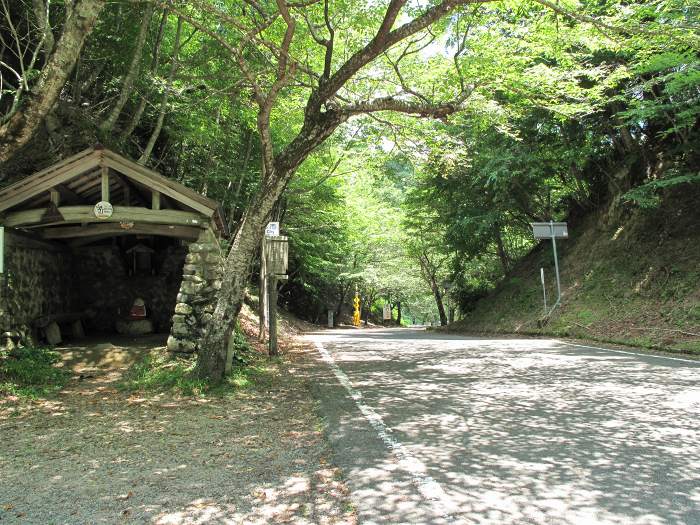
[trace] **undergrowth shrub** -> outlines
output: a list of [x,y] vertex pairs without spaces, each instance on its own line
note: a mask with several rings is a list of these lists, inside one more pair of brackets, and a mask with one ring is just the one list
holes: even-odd
[[174,356],[164,349],[153,351],[143,359],[130,367],[120,385],[121,389],[131,391],[173,392],[185,396],[225,395],[233,390],[247,387],[260,380],[270,371],[270,365],[264,357],[253,349],[242,332],[237,328],[233,335],[234,354],[232,370],[223,383],[211,383],[204,379],[197,377],[195,370],[196,362],[196,355],[188,356]]
[[70,372],[55,366],[60,360],[60,354],[47,348],[35,347],[24,347],[11,350],[0,350],[0,396],[12,395],[21,397],[34,398],[43,397],[59,391],[67,382],[70,376]]

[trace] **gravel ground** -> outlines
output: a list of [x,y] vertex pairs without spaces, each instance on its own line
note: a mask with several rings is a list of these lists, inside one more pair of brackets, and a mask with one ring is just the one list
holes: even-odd
[[251,524],[284,523],[355,524],[356,518],[339,471],[327,463],[328,450],[305,378],[291,374],[289,363],[277,367],[269,377],[229,398],[180,398],[169,395],[130,395],[115,388],[125,366],[84,370],[85,380],[76,379],[54,399],[21,404],[0,401],[0,523],[73,524],[124,523],[189,524]]

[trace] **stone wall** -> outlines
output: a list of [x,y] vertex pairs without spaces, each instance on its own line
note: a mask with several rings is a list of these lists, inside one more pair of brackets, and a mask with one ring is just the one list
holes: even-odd
[[56,313],[73,311],[77,300],[72,279],[73,257],[70,251],[63,245],[36,240],[22,233],[5,228],[5,273],[0,275],[0,331],[5,332],[18,331],[26,340],[31,334],[30,326],[39,317]]
[[114,332],[116,320],[126,317],[136,297],[145,300],[148,316],[152,321],[157,332],[168,332],[181,280],[182,267],[184,263],[185,249],[171,246],[153,254],[154,275],[129,275],[130,257],[117,244],[104,246],[87,246],[76,250],[76,273],[81,277],[77,280],[80,300],[83,307],[93,310],[95,314],[87,323],[88,332]]
[[170,336],[166,345],[171,352],[188,353],[196,351],[204,333],[204,328],[210,319],[214,308],[214,301],[216,293],[221,287],[220,275],[223,260],[220,246],[216,237],[210,230],[204,230],[197,241],[189,245],[184,267],[182,281],[175,308]]

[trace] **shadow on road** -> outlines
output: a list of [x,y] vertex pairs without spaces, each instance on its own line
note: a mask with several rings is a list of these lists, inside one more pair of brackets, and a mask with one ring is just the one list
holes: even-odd
[[[460,511],[451,517],[474,523],[700,523],[700,436],[696,428],[700,406],[700,369],[698,364],[575,348],[553,341],[525,339],[465,339],[443,334],[402,330],[313,335],[325,345],[365,402],[380,415],[394,436],[437,480]],[[317,390],[336,450],[369,505],[364,518],[379,522],[412,521],[439,523],[440,518],[426,518],[420,511],[426,505],[410,487],[410,476],[397,471],[395,459],[377,438],[330,373],[320,375]]]

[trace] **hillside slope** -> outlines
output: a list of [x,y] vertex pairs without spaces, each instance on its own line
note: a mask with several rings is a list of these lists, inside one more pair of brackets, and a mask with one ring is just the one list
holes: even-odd
[[563,293],[562,305],[543,323],[542,289],[540,282],[540,266],[545,268],[548,295],[551,304],[556,295],[551,242],[545,241],[523,259],[490,295],[476,303],[473,310],[453,326],[455,330],[557,335],[700,353],[700,206],[700,187],[687,185],[664,197],[662,206],[653,210],[628,209],[618,205],[590,215],[578,224],[570,227],[570,239],[558,243]]

